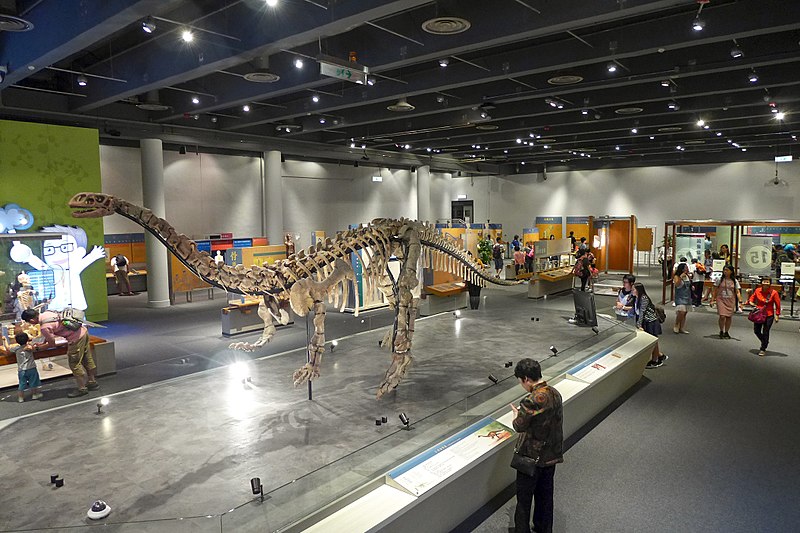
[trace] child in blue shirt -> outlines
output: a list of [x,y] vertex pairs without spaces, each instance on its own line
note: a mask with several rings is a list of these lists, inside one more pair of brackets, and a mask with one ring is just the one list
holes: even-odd
[[18,346],[14,348],[10,348],[6,338],[2,335],[3,346],[8,351],[12,351],[16,356],[18,368],[19,387],[18,388],[18,402],[24,402],[24,391],[28,388],[32,389],[32,399],[40,399],[44,396],[41,392],[41,384],[40,379],[36,365],[32,346],[30,344],[30,339],[28,335],[24,333],[20,333],[14,336]]

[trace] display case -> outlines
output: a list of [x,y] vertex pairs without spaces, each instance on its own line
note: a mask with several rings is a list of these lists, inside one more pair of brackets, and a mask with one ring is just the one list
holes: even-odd
[[571,239],[548,239],[534,242],[534,269],[528,285],[528,298],[541,298],[570,290],[573,283],[573,271],[575,259],[571,252]]

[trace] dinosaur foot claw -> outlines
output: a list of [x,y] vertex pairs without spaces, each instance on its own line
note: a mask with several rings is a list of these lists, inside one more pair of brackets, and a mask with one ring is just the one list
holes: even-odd
[[413,358],[409,352],[400,354],[394,353],[392,363],[387,371],[383,381],[378,390],[376,397],[379,399],[385,394],[396,388],[400,384],[413,360]]
[[308,363],[302,367],[294,372],[293,375],[294,385],[298,386],[309,381],[313,381],[320,376],[319,369],[315,367],[309,363]]

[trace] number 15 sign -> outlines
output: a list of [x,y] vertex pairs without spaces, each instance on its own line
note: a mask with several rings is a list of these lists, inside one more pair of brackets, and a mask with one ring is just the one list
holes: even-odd
[[740,247],[741,253],[739,265],[741,273],[752,275],[771,275],[772,247],[773,242],[771,237],[755,236],[742,236]]

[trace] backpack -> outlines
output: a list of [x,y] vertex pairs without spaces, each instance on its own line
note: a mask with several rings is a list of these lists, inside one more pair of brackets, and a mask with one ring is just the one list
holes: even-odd
[[120,254],[115,256],[115,260],[117,268],[118,267],[123,267],[127,264],[127,260],[126,259],[123,255]]
[[658,318],[658,322],[663,324],[666,320],[666,314],[665,310],[662,306],[655,304],[657,305],[654,305],[655,312]]
[[71,308],[67,308],[61,312],[57,313],[58,319],[48,320],[42,323],[52,323],[57,322],[69,331],[79,331],[84,325],[80,319],[74,317]]
[[502,258],[502,254],[503,246],[499,244],[495,244],[493,247],[493,258],[496,259],[500,259]]

